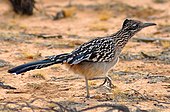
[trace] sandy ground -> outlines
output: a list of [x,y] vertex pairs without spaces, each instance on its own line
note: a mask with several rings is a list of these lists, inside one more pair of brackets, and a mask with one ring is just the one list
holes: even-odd
[[[33,16],[20,16],[13,13],[8,3],[0,0],[0,42],[0,59],[3,66],[0,67],[0,82],[16,88],[16,90],[0,88],[0,102],[9,101],[29,101],[35,98],[43,98],[49,101],[66,102],[76,102],[80,106],[70,105],[80,109],[104,103],[109,103],[122,104],[128,106],[134,112],[138,106],[138,108],[154,112],[166,112],[170,111],[170,84],[170,41],[168,41],[170,38],[170,3],[168,0],[164,3],[156,3],[157,0],[144,0],[140,1],[128,0],[122,2],[118,0],[73,0],[70,7],[66,7],[70,2],[66,0],[41,0],[37,1],[36,9]],[[121,28],[122,22],[126,18],[132,18],[144,21],[149,21],[157,23],[157,27],[150,27],[143,30],[134,36],[135,39],[131,39],[124,49],[119,62],[109,73],[113,81],[114,87],[111,91],[104,87],[96,89],[91,89],[90,93],[96,97],[89,99],[85,99],[85,83],[84,78],[67,71],[62,65],[55,65],[44,69],[27,72],[23,75],[19,75],[15,76],[7,73],[7,70],[12,67],[35,60],[42,59],[46,56],[72,51],[76,47],[85,42],[94,38],[112,34]],[[157,39],[155,38],[168,39],[165,41],[143,42],[135,41],[136,38],[140,38],[142,37],[150,38]],[[56,12],[62,10],[63,10],[67,13],[67,17],[59,20],[52,20],[52,16],[55,16]],[[90,87],[99,85],[103,80],[90,81]],[[143,52],[156,58],[142,56],[140,52]],[[144,96],[150,97],[150,99],[144,98]],[[42,34],[46,34],[44,38]],[[162,103],[158,102],[156,101],[162,101]]]

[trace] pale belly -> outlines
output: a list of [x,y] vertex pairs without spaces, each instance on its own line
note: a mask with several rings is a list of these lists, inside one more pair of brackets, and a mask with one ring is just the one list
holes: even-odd
[[87,77],[88,79],[92,79],[92,78],[101,76],[105,76],[110,69],[118,62],[119,58],[116,58],[116,59],[110,62],[82,62],[78,64],[74,65],[65,64],[66,66],[67,67],[76,74],[77,74]]

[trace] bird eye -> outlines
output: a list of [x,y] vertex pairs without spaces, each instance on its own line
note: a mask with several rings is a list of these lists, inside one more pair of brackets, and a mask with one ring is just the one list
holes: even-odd
[[135,27],[138,25],[136,24],[131,25],[134,27]]
[[134,24],[128,29],[131,30],[136,30],[138,28],[138,24]]

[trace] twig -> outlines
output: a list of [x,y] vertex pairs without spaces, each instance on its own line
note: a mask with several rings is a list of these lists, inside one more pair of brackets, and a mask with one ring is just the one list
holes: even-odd
[[129,108],[123,105],[109,104],[102,104],[100,105],[99,105],[91,107],[84,109],[83,109],[77,112],[81,112],[90,110],[98,108],[104,108],[108,107],[113,108],[108,110],[119,110],[125,112],[130,112],[130,110],[128,109]]
[[6,85],[2,82],[0,82],[0,87],[2,87],[4,89],[16,89],[16,88],[9,85]]
[[141,94],[141,98],[145,100],[154,101],[158,103],[169,104],[170,104],[170,102],[160,101],[156,99],[149,97],[145,95],[144,95],[138,91],[134,89],[130,89],[132,90],[139,94],[140,96]]
[[[84,112],[86,111],[95,109],[100,108],[110,108],[106,110],[106,111],[110,110],[108,111],[115,110],[119,110],[125,112],[130,112],[128,108],[129,107],[123,106],[125,105],[109,104],[102,104],[91,107],[86,108],[84,109],[78,110],[75,108],[72,109],[72,108],[65,107],[58,102],[50,101],[48,101],[42,98],[36,98],[34,99],[29,102],[20,101],[16,102],[5,102],[0,104],[1,107],[4,107],[2,108],[0,108],[0,111],[10,110],[11,111],[19,112],[23,111],[23,108],[28,108],[32,110],[32,112],[35,112],[35,110],[51,111],[58,112]],[[38,101],[39,99],[42,102],[46,102],[46,104],[54,104],[54,106],[52,107],[42,107],[33,105],[34,102]],[[10,106],[10,105],[15,105],[11,107]]]

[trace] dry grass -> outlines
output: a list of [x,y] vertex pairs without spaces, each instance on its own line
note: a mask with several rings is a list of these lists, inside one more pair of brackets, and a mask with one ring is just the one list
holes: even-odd
[[45,75],[41,73],[38,73],[34,74],[30,77],[37,79],[41,79],[45,80]]
[[22,59],[37,59],[41,57],[41,53],[37,52],[37,53],[23,52],[22,52],[20,56],[17,58]]
[[64,8],[64,12],[66,17],[72,17],[76,14],[77,10],[77,8],[75,7],[66,7],[68,8]]
[[98,17],[99,15],[99,19],[102,21],[106,21],[111,18],[113,17],[113,12],[109,10],[102,10],[104,11],[100,11]]
[[90,25],[89,26],[89,30],[92,31],[103,31],[107,32],[109,28],[107,23],[101,22],[96,22]]
[[26,86],[31,89],[37,90],[41,88],[43,86],[41,84],[37,83],[27,83]]
[[163,47],[164,48],[169,48],[170,46],[170,40],[161,40],[160,43]]

